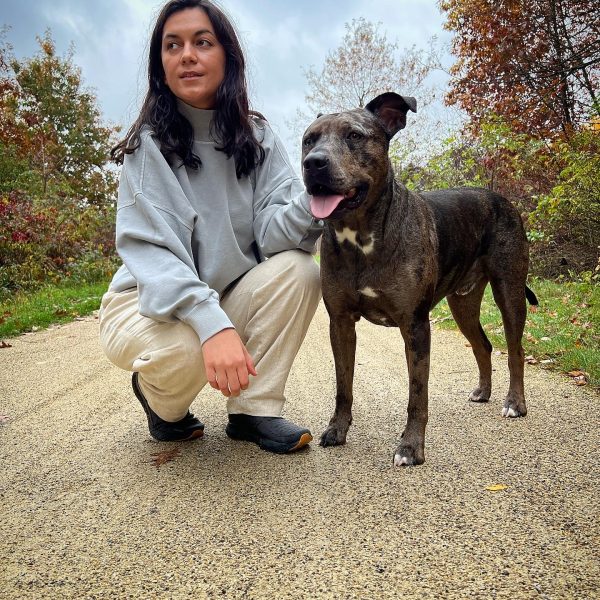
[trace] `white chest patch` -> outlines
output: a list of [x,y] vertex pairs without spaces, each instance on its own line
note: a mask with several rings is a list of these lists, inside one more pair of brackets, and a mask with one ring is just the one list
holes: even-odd
[[370,287],[366,287],[359,290],[359,293],[369,297],[376,298],[380,295],[376,292]]
[[340,244],[346,241],[358,247],[364,254],[368,254],[373,251],[374,247],[374,238],[370,235],[366,238],[366,242],[357,240],[357,231],[351,229],[346,227],[341,232],[336,230],[336,235],[337,239]]

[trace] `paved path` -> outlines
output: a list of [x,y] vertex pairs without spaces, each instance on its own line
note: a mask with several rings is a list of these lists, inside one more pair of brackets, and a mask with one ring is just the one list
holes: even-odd
[[[130,392],[128,377],[106,361],[97,342],[97,321],[90,319],[11,340],[12,348],[0,349],[0,414],[11,418],[0,427],[0,599],[49,598],[333,598],[434,598],[588,599],[600,597],[599,440],[600,398],[588,389],[577,388],[561,376],[526,367],[527,418],[509,421],[500,417],[502,396],[507,384],[506,356],[494,356],[494,395],[487,406],[465,401],[476,377],[474,360],[462,337],[454,332],[434,332],[430,410],[424,466],[396,469],[390,465],[406,410],[406,372],[399,332],[360,322],[355,417],[345,448],[322,449],[314,442],[308,450],[291,456],[269,455],[248,444],[230,441],[225,435],[225,404],[212,389],[199,397],[192,408],[207,424],[205,440],[187,444],[157,444],[149,438],[141,409]],[[325,310],[320,306],[289,380],[287,416],[320,432],[329,419],[335,389]],[[172,449],[181,453],[158,468],[153,462],[153,453]],[[490,484],[508,485],[504,491],[488,492]]]

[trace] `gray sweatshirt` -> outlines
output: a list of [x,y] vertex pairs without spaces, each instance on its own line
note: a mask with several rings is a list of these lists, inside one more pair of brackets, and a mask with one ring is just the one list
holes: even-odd
[[266,121],[257,119],[253,122],[255,134],[267,154],[265,160],[251,176],[237,179],[234,160],[214,148],[219,145],[210,135],[210,124],[214,111],[196,109],[179,101],[179,110],[194,127],[194,153],[200,157],[203,166],[196,170],[182,166],[177,158],[169,165],[161,153],[158,142],[148,129],[141,134],[141,146],[132,154],[126,155],[121,173],[117,205],[116,248],[124,264],[114,276],[109,289],[118,292],[138,287],[140,314],[162,322],[172,322],[178,319],[190,325],[203,342],[220,331],[234,326],[219,305],[219,295],[233,282],[264,259],[279,252],[296,248],[311,251],[322,230],[322,223],[314,219],[309,210],[309,201],[302,182],[294,173],[281,142]]

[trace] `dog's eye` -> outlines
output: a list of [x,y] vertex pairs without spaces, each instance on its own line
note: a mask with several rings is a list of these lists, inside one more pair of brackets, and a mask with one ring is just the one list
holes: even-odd
[[305,139],[304,137],[303,144],[305,146],[310,146],[312,143],[312,138],[310,137],[306,137]]
[[361,133],[354,131],[353,131],[348,134],[347,139],[354,141],[355,141],[359,140],[363,138],[363,136]]

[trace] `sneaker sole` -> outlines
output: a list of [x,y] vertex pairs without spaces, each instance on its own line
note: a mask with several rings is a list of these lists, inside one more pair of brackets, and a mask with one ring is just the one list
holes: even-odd
[[306,433],[304,434],[303,434],[298,442],[292,449],[288,450],[288,452],[293,452],[300,449],[305,446],[309,444],[313,439],[313,437],[310,433]]

